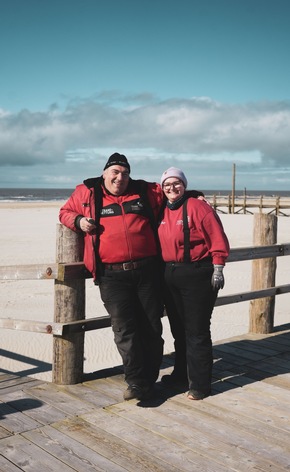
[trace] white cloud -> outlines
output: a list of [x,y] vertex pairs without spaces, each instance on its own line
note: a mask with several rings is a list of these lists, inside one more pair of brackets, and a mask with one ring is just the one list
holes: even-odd
[[289,173],[290,102],[266,102],[231,105],[216,102],[207,97],[193,98],[189,100],[170,100],[162,102],[154,102],[152,97],[144,96],[133,97],[114,97],[116,105],[103,99],[75,101],[61,112],[55,105],[46,112],[32,112],[25,110],[15,114],[0,110],[0,164],[3,168],[0,179],[0,186],[17,185],[22,175],[22,181],[33,186],[63,186],[74,185],[83,178],[100,173],[109,155],[116,151],[126,154],[131,164],[133,177],[157,180],[166,166],[179,165],[204,187],[206,181],[212,186],[229,188],[232,162],[237,164],[237,174],[246,177],[257,189],[260,182],[273,188],[284,183],[275,172],[283,168],[283,173]]

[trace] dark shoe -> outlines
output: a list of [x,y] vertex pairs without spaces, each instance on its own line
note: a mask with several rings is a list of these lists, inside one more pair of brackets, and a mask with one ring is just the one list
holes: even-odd
[[211,395],[211,391],[207,392],[208,393],[201,392],[194,390],[189,390],[188,395],[187,393],[187,398],[191,400],[201,400]]
[[188,387],[188,380],[187,376],[181,375],[179,375],[174,372],[171,373],[173,374],[167,375],[163,375],[161,379],[161,382],[168,386],[181,385],[187,385]]
[[123,395],[124,400],[129,400],[133,399],[142,400],[147,400],[151,398],[153,394],[153,388],[149,387],[141,387],[137,385],[133,384],[134,385],[129,385]]

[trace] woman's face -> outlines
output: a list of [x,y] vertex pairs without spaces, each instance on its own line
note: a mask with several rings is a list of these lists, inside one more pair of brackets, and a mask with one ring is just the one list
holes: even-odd
[[170,203],[172,203],[176,201],[182,197],[185,191],[185,188],[183,182],[179,179],[175,177],[171,177],[166,179],[163,183],[162,189],[163,189],[165,196],[166,196]]

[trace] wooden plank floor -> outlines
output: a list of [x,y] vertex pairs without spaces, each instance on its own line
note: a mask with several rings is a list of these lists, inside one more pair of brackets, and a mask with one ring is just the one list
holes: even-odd
[[[214,358],[213,395],[201,401],[189,401],[184,392],[165,389],[159,381],[156,385],[156,399],[149,402],[123,401],[123,392],[126,387],[120,367],[95,373],[85,377],[83,384],[71,386],[58,386],[18,375],[0,372],[0,472],[93,471],[144,471],[149,472],[166,471],[199,471],[220,472],[269,471],[276,472],[290,470],[290,324],[276,328],[271,335],[248,335],[219,342],[214,344]],[[161,375],[171,372],[172,356],[165,356]]]

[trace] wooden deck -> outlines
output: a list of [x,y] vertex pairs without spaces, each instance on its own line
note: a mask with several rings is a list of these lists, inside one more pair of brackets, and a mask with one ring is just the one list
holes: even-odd
[[[16,472],[121,471],[144,471],[148,472],[169,471],[227,472],[232,471],[269,471],[276,472],[290,470],[290,324],[278,327],[271,335],[249,335],[228,339],[214,345],[214,363],[213,396],[198,402],[188,400],[184,392],[164,389],[160,383],[156,384],[156,399],[149,402],[124,401],[122,396],[125,386],[120,368],[98,372],[86,377],[82,384],[71,386],[58,386],[9,373],[0,372],[0,472]],[[171,370],[172,357],[165,357],[161,375]]]

